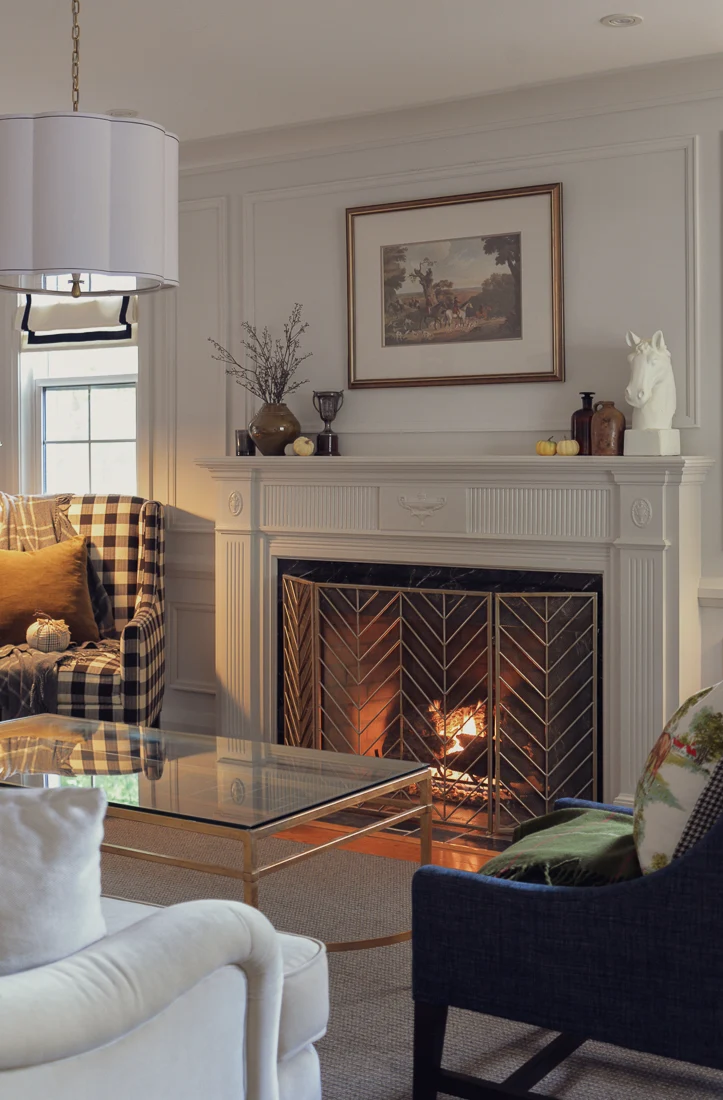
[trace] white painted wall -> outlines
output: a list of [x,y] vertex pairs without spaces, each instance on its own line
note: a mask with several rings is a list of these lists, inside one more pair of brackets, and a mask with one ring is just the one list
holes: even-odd
[[309,385],[291,400],[306,432],[320,427],[310,402],[312,389],[346,387],[345,208],[353,205],[554,181],[563,182],[567,382],[550,384],[353,391],[336,421],[345,453],[519,453],[528,451],[538,437],[567,429],[581,389],[591,389],[622,406],[627,370],[624,334],[628,326],[644,335],[661,326],[672,351],[677,377],[684,454],[705,454],[718,460],[704,489],[704,680],[723,677],[723,559],[721,515],[721,132],[723,128],[723,59],[717,58],[650,68],[412,111],[191,143],[182,148],[181,289],[148,302],[154,325],[153,493],[174,506],[169,534],[170,680],[164,724],[212,728],[213,583],[212,496],[209,475],[193,466],[194,458],[232,452],[232,432],[251,416],[242,390],[226,380],[209,353],[208,335],[238,350],[240,319],[278,325],[298,299],[309,322]]

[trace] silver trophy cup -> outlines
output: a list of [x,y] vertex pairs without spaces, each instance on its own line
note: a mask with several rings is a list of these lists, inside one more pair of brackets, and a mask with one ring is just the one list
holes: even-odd
[[313,403],[316,410],[324,422],[324,430],[317,435],[317,443],[316,454],[322,456],[339,456],[338,436],[331,429],[331,424],[342,406],[344,398],[343,391],[313,391]]

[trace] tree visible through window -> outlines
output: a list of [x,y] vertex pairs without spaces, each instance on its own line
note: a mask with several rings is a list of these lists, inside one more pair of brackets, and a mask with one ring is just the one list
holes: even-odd
[[58,785],[62,787],[101,787],[106,793],[107,797],[111,801],[138,807],[140,803],[139,784],[139,774],[120,774],[122,775],[60,777]]

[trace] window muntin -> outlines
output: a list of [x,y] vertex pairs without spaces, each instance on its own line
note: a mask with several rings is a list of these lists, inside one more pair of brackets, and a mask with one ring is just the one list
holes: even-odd
[[134,381],[113,382],[103,381],[86,385],[76,384],[53,385],[46,382],[41,385],[42,415],[42,491],[51,492],[136,494],[137,489],[136,452],[136,385]]

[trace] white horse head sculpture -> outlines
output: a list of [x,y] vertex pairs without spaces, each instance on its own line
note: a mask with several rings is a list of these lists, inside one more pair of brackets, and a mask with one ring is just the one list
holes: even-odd
[[625,393],[626,401],[633,407],[632,428],[642,430],[670,429],[676,406],[676,391],[670,353],[666,346],[662,332],[658,330],[650,340],[641,339],[629,330],[626,335],[626,343],[633,349],[627,358],[631,366],[631,378]]

